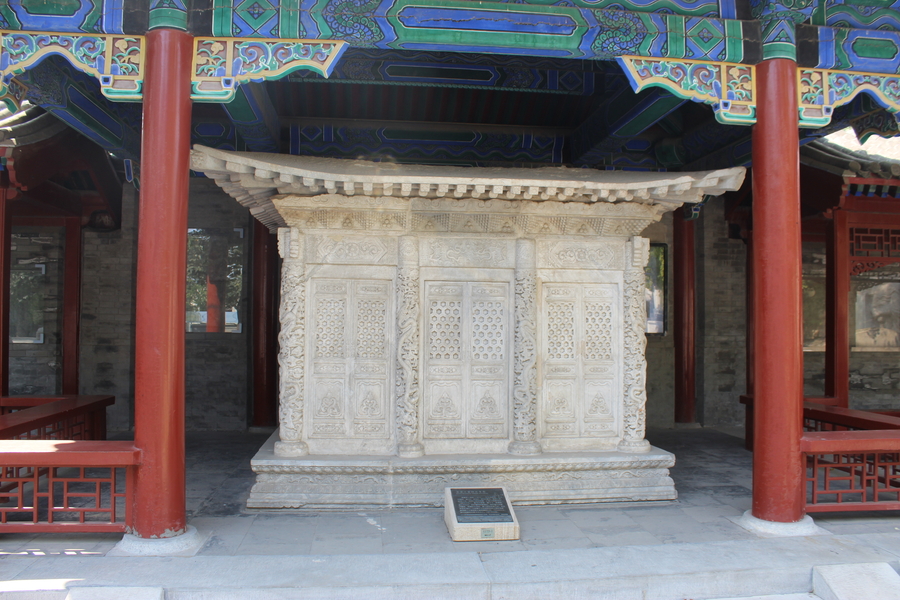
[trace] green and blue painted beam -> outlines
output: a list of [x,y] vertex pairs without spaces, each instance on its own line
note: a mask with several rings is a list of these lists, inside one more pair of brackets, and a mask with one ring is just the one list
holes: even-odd
[[26,99],[52,113],[66,123],[117,157],[125,159],[138,160],[140,150],[141,104],[110,102],[101,94],[97,80],[91,76],[71,67],[68,62],[59,57],[49,57],[17,77],[27,89]]
[[650,88],[637,94],[623,81],[619,89],[577,129],[571,137],[572,164],[583,166],[590,166],[600,163],[605,155],[623,149],[631,139],[641,134],[688,101],[660,88]]
[[280,153],[280,120],[275,108],[265,88],[265,83],[245,83],[236,88],[234,97],[230,102],[221,104],[233,125],[236,132],[245,143],[248,150],[256,152]]

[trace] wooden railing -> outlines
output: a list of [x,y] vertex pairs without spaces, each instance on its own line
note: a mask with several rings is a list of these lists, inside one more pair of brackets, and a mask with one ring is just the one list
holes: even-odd
[[0,439],[55,439],[78,440],[102,440],[106,438],[106,407],[115,403],[115,396],[73,396],[24,398],[6,397],[0,398],[0,408],[7,412],[0,414]]
[[135,470],[140,461],[140,453],[132,441],[106,441],[105,411],[114,401],[114,396],[64,396],[49,398],[0,398],[0,532],[85,531],[124,531],[131,523],[132,490]]
[[[844,408],[836,405],[836,400],[831,398],[805,398],[803,409],[804,429],[801,439],[801,451],[805,458],[806,512],[870,511],[875,510],[900,510],[900,417],[889,414]],[[753,397],[742,396],[741,401],[747,408],[748,424],[753,422]],[[748,449],[752,449],[752,426],[748,425],[747,433]]]
[[801,450],[806,458],[807,512],[890,510],[900,510],[900,418],[872,412],[806,402],[804,406],[804,427],[806,431],[801,438]]

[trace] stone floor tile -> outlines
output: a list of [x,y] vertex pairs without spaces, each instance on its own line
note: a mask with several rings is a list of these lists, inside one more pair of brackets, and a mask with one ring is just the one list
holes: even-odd
[[51,534],[40,536],[19,548],[17,555],[38,556],[103,556],[113,548],[122,538],[121,532],[113,534],[93,534],[89,537],[76,534],[63,534],[72,538],[68,539],[61,539],[49,537]]
[[312,543],[309,553],[313,555],[325,554],[332,555],[379,554],[383,552],[382,542],[380,536],[327,536],[322,538],[317,537]]
[[551,538],[523,539],[522,541],[529,550],[554,550],[592,548],[598,545],[586,536],[581,537],[559,537]]
[[406,543],[437,542],[441,540],[449,540],[449,532],[442,518],[386,518],[382,518],[381,525],[382,529],[381,533],[383,544]]
[[257,517],[253,521],[237,548],[234,554],[273,554],[277,552],[267,550],[267,546],[282,548],[286,550],[288,554],[305,553],[315,537],[316,531],[316,525],[315,520],[311,519],[298,520],[292,523],[285,519],[277,520],[265,520]]
[[604,521],[627,516],[622,508],[613,508],[600,505],[592,505],[590,506],[581,506],[570,508],[560,508],[559,512],[571,521],[578,523],[587,521],[592,522],[599,520]]
[[255,515],[240,517],[202,517],[191,520],[191,525],[197,528],[201,535],[208,533],[209,537],[203,547],[198,551],[197,555],[233,555],[240,546],[254,521]]
[[454,542],[451,542],[448,533],[445,541],[429,541],[421,543],[416,543],[410,542],[406,543],[402,542],[398,543],[382,543],[382,553],[387,554],[396,553],[400,554],[413,553],[421,553],[450,552],[454,550],[453,546]]
[[16,553],[27,544],[31,543],[36,538],[36,534],[30,533],[16,533],[12,534],[3,534],[0,538],[0,556]]
[[678,504],[684,506],[698,506],[702,507],[711,506],[720,506],[723,504],[711,494],[699,491],[695,489],[688,489],[684,487],[679,487],[676,483],[676,489],[678,493]]
[[501,541],[488,542],[474,541],[452,542],[452,550],[458,552],[477,552],[482,553],[520,551],[528,549],[526,545],[521,541],[513,540]]
[[345,513],[320,515],[318,519],[317,535],[335,535],[380,536],[383,530],[378,512],[369,514],[365,513]]
[[528,520],[524,521],[520,520],[520,531],[522,540],[529,543],[536,540],[544,539],[567,538],[581,538],[585,537],[584,532],[574,523],[567,520],[553,519],[551,520]]
[[513,506],[516,516],[520,523],[524,520],[559,520],[568,518],[564,513],[565,509],[554,506]]
[[682,508],[683,513],[700,523],[716,522],[727,516],[739,516],[744,512],[732,506],[719,504],[721,505],[695,507],[693,506],[686,506]]
[[271,541],[263,540],[249,540],[245,538],[235,551],[234,556],[241,556],[265,555],[276,556],[282,555],[286,556],[309,555],[312,542],[311,540],[295,540],[289,543],[275,543]]
[[631,515],[639,526],[644,530],[656,536],[669,534],[668,535],[698,531],[704,531],[702,524],[688,517],[683,512],[677,515],[655,516],[639,516]]
[[666,544],[677,543],[691,544],[720,542],[729,541],[737,539],[747,539],[737,531],[733,535],[723,532],[704,530],[702,531],[689,531],[667,535],[655,534],[656,537]]
[[739,496],[723,497],[722,502],[740,510],[742,513],[751,509],[752,503],[752,497],[748,495],[746,496]]
[[663,544],[661,540],[647,531],[635,531],[610,535],[598,534],[588,534],[588,538],[598,546],[630,546],[653,545],[658,545]]

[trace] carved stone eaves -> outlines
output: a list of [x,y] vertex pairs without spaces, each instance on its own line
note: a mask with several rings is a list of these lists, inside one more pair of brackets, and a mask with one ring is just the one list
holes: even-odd
[[438,199],[359,196],[349,197],[332,194],[324,194],[319,196],[307,197],[290,195],[273,197],[273,204],[287,224],[305,232],[368,232],[385,235],[429,234],[436,233],[485,234],[517,237],[530,236],[557,236],[613,237],[626,238],[637,235],[652,223],[659,221],[672,206],[630,203],[617,204],[605,203],[590,204],[580,203],[493,200],[485,201],[469,199],[454,201]]
[[[739,188],[745,173],[742,167],[711,171],[674,173],[658,172],[608,171],[554,167],[533,169],[483,168],[397,164],[275,154],[231,152],[197,145],[192,152],[192,169],[204,173],[242,204],[258,219],[271,228],[285,226],[271,203],[275,195],[318,196],[328,194],[352,198],[358,196],[413,199],[482,200],[581,203],[667,205],[670,210],[684,203],[698,203],[707,195],[719,195]],[[606,231],[595,231],[591,234],[611,235]],[[635,235],[623,232],[612,235]]]

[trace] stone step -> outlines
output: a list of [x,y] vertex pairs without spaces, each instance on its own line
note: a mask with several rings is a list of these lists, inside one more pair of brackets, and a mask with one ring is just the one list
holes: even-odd
[[[400,589],[394,588],[360,590],[352,588],[331,588],[315,591],[307,589],[303,591],[291,588],[210,590],[196,589],[166,589],[162,587],[81,586],[72,588],[68,591],[48,590],[14,594],[0,592],[2,600],[233,600],[238,598],[249,600],[301,599],[306,600],[354,600],[358,598],[370,598],[374,600],[386,600],[428,598],[467,600],[471,598],[488,600],[497,597],[490,594],[469,595],[473,590],[464,586],[458,590],[434,588],[430,591],[437,595],[421,596],[407,593]],[[779,595],[746,596],[710,599],[715,600],[825,600],[812,592]],[[638,590],[625,589],[600,596],[592,596],[598,600],[628,600],[641,599],[642,595]],[[880,596],[869,596],[865,600],[871,600]],[[670,600],[684,600],[680,596]]]
[[713,599],[715,600],[822,600],[819,596],[812,593],[800,593],[798,594],[772,595],[758,596],[754,596],[746,597],[748,596]]
[[846,564],[817,566],[813,568],[813,591],[824,600],[900,600],[900,576],[887,562],[876,563]]
[[[98,595],[116,587],[165,589],[165,600],[397,600],[425,598],[436,600],[553,600],[711,600],[715,599],[804,600],[899,600],[897,576],[892,567],[900,553],[895,533],[847,536],[815,536],[803,538],[755,539],[722,542],[539,551],[479,552],[471,551],[395,554],[286,555],[104,556],[11,557],[0,562],[0,600],[80,600],[92,597],[87,590],[74,590],[76,586],[97,587]],[[120,597],[131,598],[134,594],[120,593]]]

